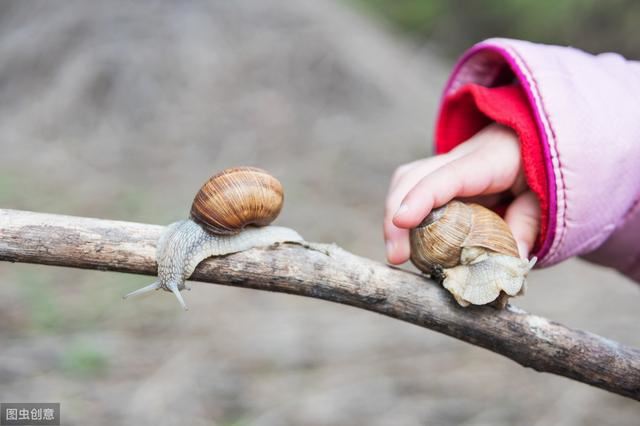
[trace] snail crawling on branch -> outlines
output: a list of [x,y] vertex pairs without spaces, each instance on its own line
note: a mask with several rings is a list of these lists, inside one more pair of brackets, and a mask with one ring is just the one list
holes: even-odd
[[505,306],[509,297],[524,293],[526,286],[526,275],[537,262],[535,257],[529,261],[519,258],[517,245],[506,223],[501,217],[483,206],[454,200],[443,206],[432,210],[419,226],[410,231],[411,261],[416,267],[441,283],[454,297],[460,306],[478,305],[494,303],[501,307]]
[[303,242],[302,237],[295,231],[286,227],[268,226],[280,213],[283,203],[283,188],[278,180],[263,170],[251,167],[238,167],[224,170],[210,178],[201,188],[196,195],[191,208],[190,218],[170,224],[159,240],[156,255],[158,266],[158,280],[151,284],[128,294],[124,297],[141,294],[160,289],[173,292],[183,308],[188,309],[179,291],[186,288],[185,283],[202,260],[212,256],[219,256],[243,251],[255,247],[263,247],[285,242]]

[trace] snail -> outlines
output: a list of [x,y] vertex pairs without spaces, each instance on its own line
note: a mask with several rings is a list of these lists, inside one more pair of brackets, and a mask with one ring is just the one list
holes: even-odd
[[419,269],[441,283],[454,297],[458,304],[465,307],[471,304],[480,305],[495,302],[499,307],[504,307],[509,297],[523,294],[526,287],[526,275],[537,262],[535,257],[529,261],[520,258],[515,240],[504,220],[494,212],[478,204],[466,203],[454,200],[432,211],[418,226],[410,231],[411,261]]
[[169,225],[159,239],[156,254],[158,269],[158,280],[147,286],[127,294],[124,298],[160,289],[173,292],[183,308],[187,308],[180,291],[186,288],[185,283],[200,262],[208,257],[225,255],[242,251],[255,247],[268,246],[285,242],[303,242],[302,237],[295,231],[286,227],[268,226],[280,213],[283,203],[283,188],[278,180],[263,170],[251,167],[238,167],[227,169],[213,176],[205,182],[196,195],[192,204],[189,219],[176,222]]

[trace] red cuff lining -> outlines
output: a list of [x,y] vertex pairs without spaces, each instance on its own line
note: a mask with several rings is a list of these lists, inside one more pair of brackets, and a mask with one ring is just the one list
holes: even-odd
[[549,209],[548,179],[546,172],[544,154],[536,123],[525,93],[519,85],[510,85],[491,88],[473,84],[467,84],[444,98],[436,128],[436,153],[440,154],[448,152],[494,121],[511,128],[516,132],[521,143],[521,151],[525,176],[528,184],[539,200],[541,213],[540,229],[533,253],[543,244],[542,239],[548,229]]

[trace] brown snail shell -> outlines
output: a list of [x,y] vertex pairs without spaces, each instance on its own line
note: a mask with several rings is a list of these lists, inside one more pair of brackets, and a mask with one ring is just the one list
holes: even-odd
[[507,297],[523,293],[525,286],[525,276],[535,263],[535,257],[531,262],[519,258],[517,244],[506,222],[494,212],[478,204],[466,203],[454,200],[443,206],[432,211],[419,226],[410,231],[411,261],[419,269],[442,281],[443,286],[452,293],[459,304],[465,306],[472,304],[486,304],[497,300],[502,305],[506,304]]
[[193,220],[212,233],[226,235],[238,233],[247,225],[265,226],[273,222],[280,212],[283,205],[283,189],[281,183],[274,177],[264,170],[253,167],[237,167],[227,169],[213,176],[200,188],[193,201],[190,214]]
[[477,204],[468,204],[454,200],[443,206],[432,211],[419,226],[411,230],[410,234],[411,248],[411,260],[417,268],[427,273],[435,266],[446,268],[454,267],[460,263],[463,247],[483,247],[494,252],[517,257],[518,253],[517,245],[507,225],[502,218],[492,211]]

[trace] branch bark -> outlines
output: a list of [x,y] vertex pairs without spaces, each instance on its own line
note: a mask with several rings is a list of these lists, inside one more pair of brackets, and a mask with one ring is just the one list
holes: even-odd
[[[311,243],[307,245],[285,244],[275,248],[253,249],[228,256],[208,259],[195,270],[192,280],[307,296],[345,304],[372,311],[437,331],[505,356],[526,367],[563,376],[635,399],[640,401],[640,351],[590,333],[572,329],[511,306],[502,311],[489,307],[460,308],[444,289],[419,275],[356,256],[334,245]],[[152,275],[156,275],[155,246],[163,226],[0,209],[0,260]]]

